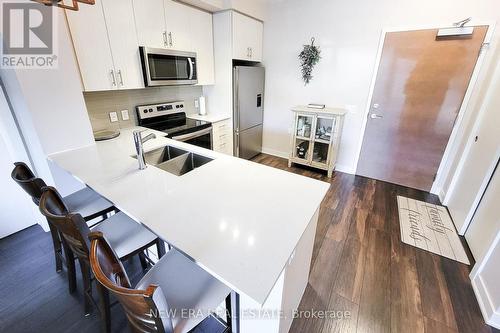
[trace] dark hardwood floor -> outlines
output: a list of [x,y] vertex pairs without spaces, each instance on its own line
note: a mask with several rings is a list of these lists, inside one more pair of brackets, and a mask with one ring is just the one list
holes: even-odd
[[321,206],[316,236],[309,282],[299,310],[321,310],[328,311],[326,318],[299,318],[294,320],[290,333],[316,332],[320,333],[343,332],[438,332],[499,332],[485,324],[472,288],[469,277],[471,267],[401,243],[396,196],[403,195],[420,200],[440,204],[439,199],[431,194],[376,180],[336,172],[330,180],[324,173],[298,166],[287,167],[287,160],[268,155],[262,154],[253,159],[259,163],[329,182],[331,186]]
[[[290,331],[295,333],[364,332],[496,332],[484,323],[468,277],[470,267],[415,248],[400,242],[396,195],[400,194],[421,200],[438,203],[438,199],[433,195],[370,179],[338,173],[330,180],[322,173],[298,167],[288,168],[286,160],[262,154],[253,161],[332,183],[321,207],[309,282],[300,306],[301,310],[328,310],[328,318],[296,318]],[[0,332],[100,332],[100,319],[97,310],[89,317],[83,316],[80,272],[78,272],[78,291],[71,296],[67,290],[66,272],[56,273],[50,236],[37,225],[0,240]],[[119,305],[112,309],[113,332],[128,332],[126,319]],[[139,260],[132,260],[126,263],[126,269],[136,282],[142,275]],[[208,324],[197,329],[197,332],[213,332]]]

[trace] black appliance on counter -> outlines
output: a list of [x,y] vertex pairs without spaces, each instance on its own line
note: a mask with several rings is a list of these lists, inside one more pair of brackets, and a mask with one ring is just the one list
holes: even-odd
[[166,137],[191,144],[208,149],[212,149],[212,126],[209,122],[187,118],[185,111],[185,105],[182,100],[177,102],[172,102],[159,104],[138,106],[136,108],[139,126],[148,128],[159,131],[164,132]]

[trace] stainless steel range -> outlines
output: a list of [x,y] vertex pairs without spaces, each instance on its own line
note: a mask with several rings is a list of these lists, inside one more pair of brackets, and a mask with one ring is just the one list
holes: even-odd
[[158,104],[138,106],[136,108],[139,126],[145,127],[159,131],[164,132],[166,137],[212,150],[212,127],[211,123],[187,118],[185,111],[185,103],[181,101]]

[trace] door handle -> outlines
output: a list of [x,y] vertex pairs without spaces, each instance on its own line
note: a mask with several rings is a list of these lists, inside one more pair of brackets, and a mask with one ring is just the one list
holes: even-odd
[[371,120],[372,119],[382,119],[383,117],[383,116],[378,114],[372,113],[370,115]]

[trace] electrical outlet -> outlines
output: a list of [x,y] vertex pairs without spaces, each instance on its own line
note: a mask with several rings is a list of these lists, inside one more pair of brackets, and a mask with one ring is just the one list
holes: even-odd
[[122,120],[125,121],[131,119],[129,118],[129,114],[128,110],[124,109],[126,110],[121,110],[121,112]]
[[112,122],[116,122],[118,121],[118,117],[117,112],[111,112],[109,113],[110,121]]
[[195,108],[199,108],[199,102],[196,98],[194,101]]

